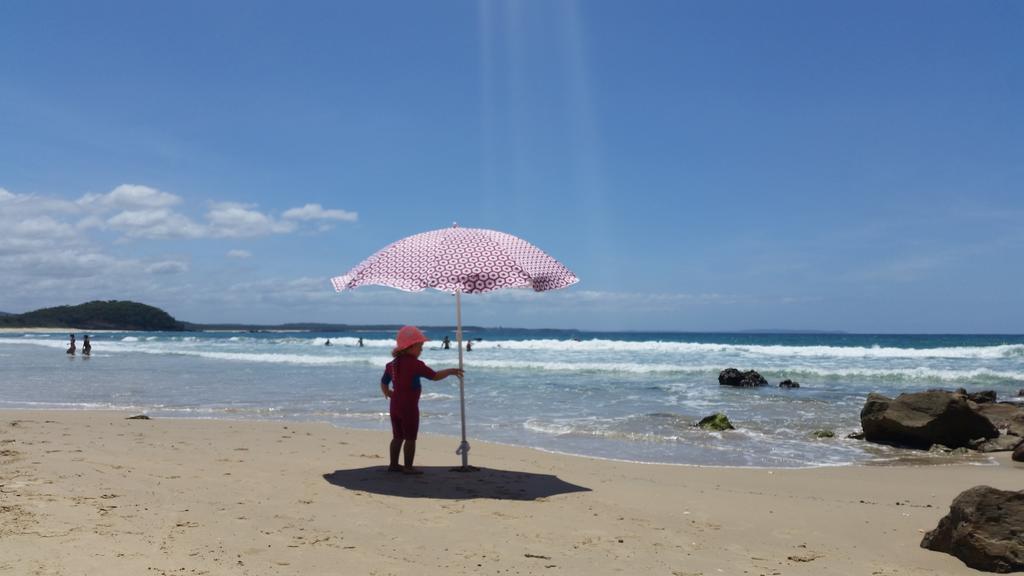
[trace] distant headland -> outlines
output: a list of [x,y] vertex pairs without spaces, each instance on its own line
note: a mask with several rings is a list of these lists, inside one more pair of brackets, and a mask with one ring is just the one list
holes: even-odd
[[[201,324],[178,320],[160,308],[132,301],[101,301],[97,300],[77,305],[68,305],[44,308],[20,314],[0,313],[0,328],[63,328],[83,330],[148,331],[246,331],[255,332],[292,331],[341,332],[359,330],[396,330],[401,326],[391,324],[369,325],[359,325],[316,323],[290,323],[274,325],[263,325],[228,323],[218,324]],[[482,330],[481,326],[464,326],[465,330]],[[432,328],[424,325],[424,329]]]
[[173,331],[181,331],[188,330],[186,323],[177,320],[162,309],[148,305],[130,301],[97,301],[72,306],[68,305],[44,308],[20,314],[8,314],[0,315],[0,327],[11,328],[72,328],[86,330]]
[[[178,320],[160,308],[132,301],[101,301],[97,300],[77,305],[67,305],[45,308],[19,314],[0,312],[0,329],[55,329],[130,331],[180,331],[203,332],[214,331],[237,332],[329,332],[394,331],[402,327],[397,324],[356,324],[301,322],[271,325],[234,323],[216,323],[204,324]],[[566,338],[608,333],[567,328],[541,328],[489,327],[465,325],[462,330],[470,332],[482,332],[498,330],[506,334],[519,334],[537,337]],[[730,332],[700,332],[670,331],[665,334],[693,334],[800,335],[844,335],[843,331],[774,329],[770,330],[746,330]],[[455,331],[454,325],[436,326],[422,325],[422,329],[432,331]],[[627,331],[613,331],[618,334],[640,334],[657,335],[663,331]]]

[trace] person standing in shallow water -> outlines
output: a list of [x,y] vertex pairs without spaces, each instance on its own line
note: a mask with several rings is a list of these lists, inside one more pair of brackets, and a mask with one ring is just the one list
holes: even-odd
[[76,351],[76,346],[75,335],[70,333],[70,339],[69,346],[66,352],[69,355],[75,355]]
[[84,338],[82,350],[83,355],[87,356],[91,355],[91,344],[89,335],[85,335]]
[[[424,343],[428,340],[419,329],[413,326],[404,326],[397,334],[396,345],[392,352],[393,361],[386,365],[380,384],[383,395],[390,400],[390,414],[393,436],[389,449],[390,463],[387,471],[411,474],[423,473],[413,467],[420,417],[418,404],[421,392],[421,378],[438,381],[453,375],[462,376],[463,371],[455,367],[435,372],[419,359]],[[399,456],[404,450],[404,466],[398,465]]]

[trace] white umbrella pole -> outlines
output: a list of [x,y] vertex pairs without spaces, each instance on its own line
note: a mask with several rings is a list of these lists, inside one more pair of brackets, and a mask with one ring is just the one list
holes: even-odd
[[[468,455],[470,448],[466,435],[465,399],[464,392],[464,376],[459,376],[460,400],[461,424],[461,443],[456,453],[461,455],[462,461],[462,470],[469,470],[468,459]],[[457,320],[457,329],[456,333],[459,359],[459,366],[460,372],[463,368],[463,361],[461,307],[461,290],[457,289],[455,293],[456,298]]]

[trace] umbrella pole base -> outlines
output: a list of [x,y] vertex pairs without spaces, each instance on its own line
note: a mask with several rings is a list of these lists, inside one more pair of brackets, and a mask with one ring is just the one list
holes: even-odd
[[461,466],[449,469],[454,472],[476,472],[480,471],[480,468],[474,466],[468,465],[464,465],[466,466]]

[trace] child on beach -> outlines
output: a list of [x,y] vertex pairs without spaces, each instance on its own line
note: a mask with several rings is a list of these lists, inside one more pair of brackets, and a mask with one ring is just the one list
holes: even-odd
[[82,351],[83,355],[87,356],[91,355],[91,344],[89,335],[85,335],[83,345]]
[[70,339],[69,346],[65,352],[69,355],[75,355],[76,351],[76,343],[74,334],[69,335]]
[[[438,381],[453,375],[462,376],[462,369],[451,368],[435,372],[419,359],[424,343],[428,340],[419,329],[413,326],[404,326],[397,334],[396,345],[392,352],[393,361],[386,365],[380,384],[383,395],[390,399],[390,412],[393,434],[393,438],[390,444],[390,464],[387,471],[417,474],[423,473],[413,467],[419,422],[419,409],[418,404],[421,392],[421,378],[425,377],[433,381]],[[399,465],[398,459],[404,443],[404,467]],[[393,390],[389,388],[393,383]]]

